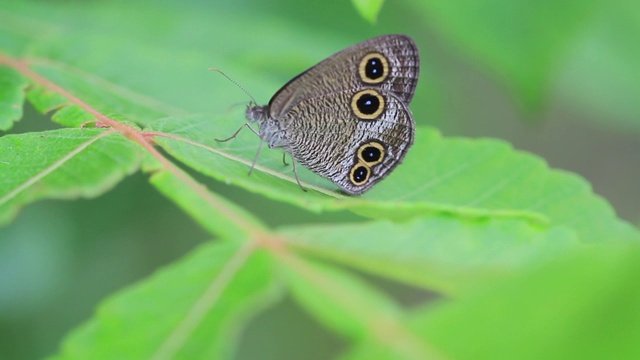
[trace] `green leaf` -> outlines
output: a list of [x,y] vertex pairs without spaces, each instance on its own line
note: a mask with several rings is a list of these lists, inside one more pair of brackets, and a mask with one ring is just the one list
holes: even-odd
[[231,239],[236,239],[254,234],[260,231],[266,231],[263,225],[257,222],[253,216],[236,205],[209,191],[203,186],[196,183],[193,179],[183,172],[176,174],[169,171],[150,168],[152,174],[150,181],[161,193],[173,201],[194,218],[201,226],[212,234]]
[[25,78],[12,69],[0,66],[0,130],[5,131],[10,129],[15,121],[18,121],[22,116],[22,108],[25,96],[24,95],[25,88],[27,87],[28,83]]
[[294,227],[281,230],[286,242],[307,253],[344,264],[348,266],[413,285],[450,294],[457,294],[481,282],[500,277],[574,248],[577,242],[574,233],[567,228],[559,227],[544,230],[521,221],[502,219],[475,221],[465,221],[448,217],[432,217],[408,223],[377,222],[373,223]]
[[259,139],[247,129],[235,139],[223,143],[217,142],[214,138],[226,138],[241,125],[231,117],[215,118],[203,115],[185,118],[167,118],[153,124],[148,130],[169,135],[156,137],[157,143],[179,160],[199,171],[229,184],[236,184],[252,191],[311,210],[327,210],[350,209],[368,217],[401,219],[435,213],[447,213],[465,217],[494,217],[523,219],[537,224],[568,226],[576,231],[582,241],[592,242],[608,239],[615,233],[617,238],[632,239],[640,236],[631,226],[617,219],[609,204],[593,193],[588,183],[574,175],[550,169],[540,158],[515,151],[505,143],[493,140],[448,139],[427,128],[419,128],[415,144],[403,162],[390,177],[361,197],[346,197],[335,192],[336,186],[299,166],[300,180],[312,190],[302,196],[291,169],[283,165],[281,152],[264,150],[251,177],[247,173],[256,155]]
[[34,85],[30,89],[27,93],[27,98],[34,108],[44,114],[61,107],[65,105],[70,106],[68,100],[63,96],[55,92],[49,90],[42,86]]
[[[118,86],[77,69],[46,60],[31,60],[32,69],[47,80],[70,94],[77,97],[81,94],[81,101],[109,118],[123,122],[136,122],[140,124],[145,124],[158,118],[173,114],[179,114],[183,112]],[[78,127],[88,121],[94,120],[94,116],[76,105],[69,104],[69,99],[54,91],[50,86],[46,88],[42,86],[35,86],[28,94],[28,98],[35,108],[42,112],[62,108],[53,115],[52,119],[60,124],[71,127]]]
[[56,359],[140,359],[145,358],[214,359],[227,358],[233,353],[239,332],[246,321],[256,312],[275,300],[280,294],[277,278],[274,274],[272,263],[267,254],[228,242],[223,244],[208,243],[179,262],[164,269],[143,282],[115,294],[100,305],[95,318],[80,327],[67,336]]
[[334,267],[308,261],[290,261],[284,260],[279,261],[283,266],[289,286],[295,299],[299,302],[311,313],[327,326],[345,336],[356,338],[364,337],[374,328],[373,323],[380,322],[385,318],[392,322],[398,321],[401,311],[391,300],[356,277]]
[[374,338],[385,351],[395,354],[397,358],[408,359],[423,359],[432,358],[433,349],[429,348],[428,344],[421,341],[406,327],[404,317],[401,310],[391,300],[356,277],[334,268],[306,261],[304,262],[286,256],[280,257],[279,262],[285,265],[288,282],[294,296],[301,304],[323,323],[353,340],[365,338]]
[[[403,354],[404,356],[381,344],[380,341],[374,338],[367,338],[358,342],[350,349],[339,357],[336,359],[343,360],[386,360],[409,359],[413,359],[417,360],[423,358],[409,354]],[[436,349],[432,349],[429,353],[429,357],[424,359],[442,360],[449,359]],[[425,344],[429,345],[424,339]]]
[[[640,247],[636,244],[623,246],[597,246],[543,266],[534,267],[517,276],[511,276],[454,302],[443,302],[442,306],[426,308],[416,312],[412,318],[415,330],[453,359],[494,359],[498,358],[527,359],[557,358],[562,359],[631,359],[640,357],[640,349],[637,345],[637,337],[640,332],[640,291],[636,282],[640,275]],[[460,346],[460,339],[464,339],[464,346]]]
[[442,34],[470,57],[485,65],[499,77],[515,94],[523,99],[528,107],[538,106],[545,98],[554,73],[576,35],[590,24],[593,14],[598,11],[598,1],[567,0],[563,1],[545,0],[533,2],[519,1],[481,0],[452,1],[442,0],[428,1],[416,0],[411,2],[415,8],[419,9],[418,13],[428,19]]
[[95,129],[64,129],[51,131],[14,135],[6,135],[0,138],[0,218],[0,225],[8,222],[23,205],[44,198],[71,199],[80,197],[89,198],[98,196],[110,189],[126,176],[138,168],[140,153],[136,145],[116,133]]
[[375,23],[384,2],[384,0],[350,0],[360,15],[366,20],[371,23]]

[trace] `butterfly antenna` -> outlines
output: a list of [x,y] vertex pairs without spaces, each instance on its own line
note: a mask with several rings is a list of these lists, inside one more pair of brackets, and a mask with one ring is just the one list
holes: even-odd
[[221,70],[216,68],[207,68],[210,70],[217,72],[226,78],[240,89],[252,99],[253,104],[257,104],[257,103],[254,97],[242,86],[236,81],[230,77]]

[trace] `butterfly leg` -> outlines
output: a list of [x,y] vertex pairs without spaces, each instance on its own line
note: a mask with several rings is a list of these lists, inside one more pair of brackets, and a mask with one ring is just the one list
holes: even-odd
[[286,162],[286,152],[283,152],[283,154],[282,161],[285,166],[286,166],[290,165]]
[[307,189],[303,187],[299,179],[297,169],[295,164],[295,160],[296,159],[292,160],[293,170],[295,177],[297,183],[301,189],[305,192],[307,192]]
[[221,142],[225,142],[230,140],[236,138],[240,131],[246,127],[250,129],[252,132],[258,136],[260,136],[259,132],[254,129],[249,123],[245,123],[229,137],[224,139],[215,139],[216,141]]
[[261,140],[255,157],[251,165],[248,175],[251,175],[252,172],[255,167],[256,164],[262,149],[264,142],[265,141]]
[[[296,166],[296,162],[292,155],[292,165],[294,174],[296,181],[299,186],[303,191],[307,192],[307,189],[303,186],[302,185],[299,179],[297,170]],[[288,164],[285,157],[287,153],[286,151],[283,151],[283,156],[282,160],[285,165],[289,165]],[[282,146],[276,146],[273,148],[282,148]]]

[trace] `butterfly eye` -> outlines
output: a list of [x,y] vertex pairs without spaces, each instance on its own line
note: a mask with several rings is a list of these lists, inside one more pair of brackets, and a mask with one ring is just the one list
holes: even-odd
[[365,165],[361,163],[357,163],[357,164],[353,166],[350,175],[350,181],[355,185],[361,185],[365,183],[369,179],[370,175],[370,169]]
[[359,162],[363,162],[368,166],[372,166],[381,163],[385,155],[385,149],[383,145],[377,141],[372,141],[364,144],[360,146],[357,152],[357,158],[361,161]]
[[389,64],[385,56],[377,52],[372,52],[364,56],[359,65],[359,75],[362,81],[369,84],[376,84],[385,80],[389,74]]
[[363,120],[374,120],[382,113],[385,107],[385,100],[378,92],[372,89],[368,89],[356,93],[353,97],[351,103],[352,110],[357,117]]

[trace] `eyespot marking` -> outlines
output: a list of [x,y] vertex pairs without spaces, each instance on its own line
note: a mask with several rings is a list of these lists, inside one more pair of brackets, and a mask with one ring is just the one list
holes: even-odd
[[358,70],[360,78],[363,82],[370,84],[377,84],[385,80],[388,76],[390,72],[389,63],[386,57],[380,53],[376,52],[372,52],[367,54],[366,54],[360,62]]
[[351,183],[358,186],[363,184],[367,182],[371,175],[371,171],[369,167],[363,163],[359,162],[352,167],[350,172],[349,179]]
[[371,89],[367,89],[357,92],[352,98],[351,103],[351,107],[357,118],[364,120],[375,120],[381,115],[385,108],[386,103],[384,98],[378,91]]
[[370,167],[378,164],[382,162],[386,155],[386,150],[382,143],[376,140],[372,140],[361,145],[358,149],[356,154],[359,161],[365,164]]

